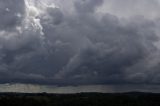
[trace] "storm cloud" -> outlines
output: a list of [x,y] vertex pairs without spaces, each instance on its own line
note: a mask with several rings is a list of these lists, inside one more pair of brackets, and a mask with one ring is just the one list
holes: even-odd
[[0,3],[0,84],[9,83],[42,84],[43,85],[93,85],[100,84],[104,85],[127,84],[159,84],[160,79],[159,64],[160,64],[159,55],[160,51],[159,40],[160,15],[158,10],[160,5],[158,0],[133,0],[109,0],[71,0],[67,1],[61,0],[17,0],[1,0]]

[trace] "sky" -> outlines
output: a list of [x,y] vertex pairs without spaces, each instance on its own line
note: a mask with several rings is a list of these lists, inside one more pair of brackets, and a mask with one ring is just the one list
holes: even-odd
[[132,90],[155,92],[159,92],[160,84],[160,29],[160,0],[0,0],[0,92],[54,92],[58,93],[89,92],[109,92],[134,91]]

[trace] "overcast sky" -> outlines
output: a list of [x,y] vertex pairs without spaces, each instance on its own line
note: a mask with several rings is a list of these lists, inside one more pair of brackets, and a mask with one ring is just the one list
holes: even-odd
[[26,92],[26,86],[33,88],[33,92],[47,91],[50,92],[55,90],[55,92],[65,92],[69,89],[74,92],[85,91],[98,91],[105,92],[137,90],[159,92],[158,90],[160,83],[160,40],[159,42],[160,34],[160,0],[0,0],[0,85],[0,92],[4,88],[10,91],[15,91],[15,88]]

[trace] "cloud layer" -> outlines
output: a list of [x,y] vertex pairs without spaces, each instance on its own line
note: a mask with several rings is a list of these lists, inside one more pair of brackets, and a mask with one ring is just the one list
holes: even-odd
[[[160,78],[159,66],[160,62],[159,57],[159,36],[160,32],[158,30],[160,26],[159,12],[157,10],[160,6],[158,0],[136,0],[133,4],[133,0],[126,0],[120,3],[116,0],[72,0],[68,1],[60,0],[45,0],[47,1],[39,0],[40,1],[32,0],[1,0],[0,3],[0,75],[0,83],[23,83],[40,84],[63,85],[67,85],[112,84],[159,84]],[[149,5],[149,8],[145,7]]]

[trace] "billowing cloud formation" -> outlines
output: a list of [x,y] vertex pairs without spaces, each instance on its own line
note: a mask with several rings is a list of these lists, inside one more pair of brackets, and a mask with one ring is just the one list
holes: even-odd
[[[65,85],[74,85],[97,84],[159,84],[160,77],[159,68],[159,36],[159,31],[160,23],[159,16],[151,13],[158,8],[159,4],[158,0],[151,1],[149,0],[137,0],[134,4],[139,7],[130,7],[132,0],[122,2],[118,5],[119,2],[115,0],[72,0],[68,1],[60,0],[37,0],[1,0],[0,3],[0,74],[0,83],[23,83],[42,84]],[[135,10],[145,10],[147,4],[151,6],[149,13],[136,13]],[[118,7],[123,7],[124,4],[126,8],[131,8],[133,14],[122,10],[117,11]],[[142,6],[136,5],[138,3],[142,4]],[[104,8],[105,5],[111,7]]]

